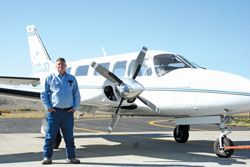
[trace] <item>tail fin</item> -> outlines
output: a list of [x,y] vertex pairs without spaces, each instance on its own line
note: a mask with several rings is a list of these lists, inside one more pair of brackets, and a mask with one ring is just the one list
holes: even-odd
[[30,25],[26,27],[26,30],[28,34],[28,39],[30,56],[32,65],[33,76],[42,78],[46,76],[54,70],[52,61],[51,60],[45,47],[44,46],[40,37],[37,30],[34,25]]

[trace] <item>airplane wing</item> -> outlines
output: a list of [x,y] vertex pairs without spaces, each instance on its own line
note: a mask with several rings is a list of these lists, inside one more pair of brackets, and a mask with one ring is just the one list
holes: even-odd
[[10,96],[26,98],[32,99],[36,99],[40,98],[40,88],[36,87],[39,85],[40,85],[40,80],[39,78],[31,77],[14,77],[4,76],[0,76],[0,94]]
[[13,85],[29,85],[31,84],[32,86],[36,86],[40,84],[40,80],[39,78],[29,77],[14,77],[4,76],[0,76],[0,84]]

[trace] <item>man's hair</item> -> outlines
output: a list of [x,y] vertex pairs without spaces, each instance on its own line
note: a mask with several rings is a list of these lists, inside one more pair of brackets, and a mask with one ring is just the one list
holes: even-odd
[[60,61],[64,63],[66,63],[66,60],[64,58],[60,57],[56,60],[56,62]]

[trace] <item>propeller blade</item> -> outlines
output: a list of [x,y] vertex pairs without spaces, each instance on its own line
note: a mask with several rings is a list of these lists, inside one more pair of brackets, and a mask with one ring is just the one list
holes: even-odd
[[132,69],[132,73],[130,74],[132,74],[132,78],[135,79],[137,76],[140,70],[146,54],[147,50],[147,48],[145,47],[143,47],[138,56],[136,60]]
[[146,99],[140,96],[138,96],[139,101],[140,100],[146,105],[150,108],[152,109],[150,110],[156,111],[154,112],[160,113],[160,112],[159,108],[152,103]]
[[113,129],[117,124],[121,117],[120,115],[116,114],[114,114],[112,119],[108,128],[108,132],[111,133]]
[[119,79],[116,75],[111,72],[97,63],[96,62],[92,62],[91,65],[95,70],[96,71],[101,75],[112,82],[117,83],[119,85],[123,83],[123,81]]
[[120,119],[120,115],[119,117],[118,112],[120,108],[120,107],[122,104],[124,100],[124,98],[122,98],[117,108],[112,117],[112,119],[108,128],[108,130],[109,134],[117,124]]

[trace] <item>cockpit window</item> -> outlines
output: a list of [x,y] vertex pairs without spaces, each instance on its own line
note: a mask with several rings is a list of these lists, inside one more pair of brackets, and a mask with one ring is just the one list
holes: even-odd
[[201,67],[196,64],[192,62],[192,63],[186,59],[182,56],[181,55],[177,55],[178,57],[191,67],[194,68],[199,68]]
[[183,68],[195,68],[194,66],[185,59],[182,57],[177,56],[173,54],[160,54],[162,55],[158,55],[154,56],[154,63],[156,74],[159,76],[161,76],[167,73],[176,69]]

